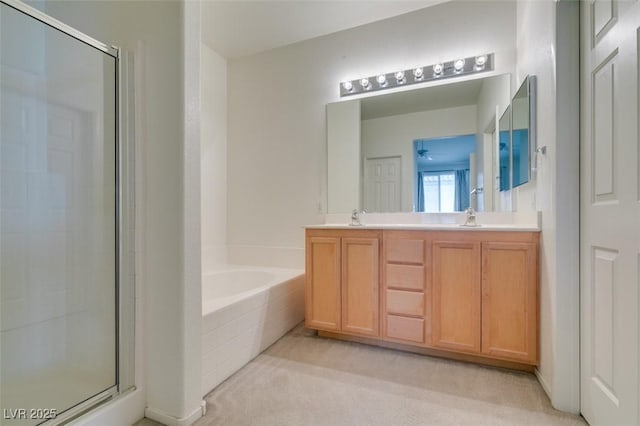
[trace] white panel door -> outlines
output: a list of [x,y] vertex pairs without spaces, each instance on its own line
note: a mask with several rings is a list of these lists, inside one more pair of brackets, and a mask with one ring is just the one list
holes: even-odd
[[366,158],[365,175],[364,204],[364,210],[370,212],[401,212],[401,157],[386,157],[382,158]]
[[638,130],[638,60],[640,17],[640,4],[632,1],[597,0],[581,3],[581,22],[581,411],[591,425],[636,425],[640,423],[639,406],[639,332],[640,210]]

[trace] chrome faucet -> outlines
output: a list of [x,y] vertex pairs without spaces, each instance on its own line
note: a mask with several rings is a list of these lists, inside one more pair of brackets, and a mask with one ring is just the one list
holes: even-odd
[[[362,224],[360,218],[360,213],[358,209],[354,209],[352,212],[351,217],[351,222],[350,226],[362,226]],[[365,213],[363,210],[362,213]]]
[[466,216],[466,220],[462,226],[467,226],[472,227],[477,226],[476,219],[475,211],[472,207],[468,207],[465,211]]

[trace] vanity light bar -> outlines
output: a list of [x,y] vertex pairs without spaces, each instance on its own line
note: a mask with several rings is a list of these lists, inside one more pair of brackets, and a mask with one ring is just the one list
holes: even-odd
[[387,89],[466,75],[494,70],[494,53],[480,55],[458,59],[446,62],[373,76],[347,81],[340,83],[340,96],[342,97]]

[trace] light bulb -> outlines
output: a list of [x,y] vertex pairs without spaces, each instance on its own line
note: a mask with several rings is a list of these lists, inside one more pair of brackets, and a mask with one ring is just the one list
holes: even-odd
[[487,56],[485,55],[480,55],[475,58],[475,62],[476,68],[481,69],[485,66],[487,60]]
[[383,74],[377,76],[377,81],[380,86],[383,87],[387,85],[386,78],[387,77]]
[[351,81],[347,81],[342,84],[342,85],[345,91],[351,92],[353,89],[353,85]]
[[457,59],[454,64],[454,68],[456,72],[461,72],[463,69],[465,64],[465,60],[463,59]]
[[370,82],[368,78],[362,78],[360,81],[360,85],[365,89],[369,88],[370,84]]
[[398,84],[400,84],[404,82],[404,75],[405,77],[404,71],[399,71],[395,73],[395,77]]
[[413,70],[413,74],[415,78],[415,79],[419,80],[422,79],[423,75],[423,69],[422,67],[418,67]]
[[444,67],[445,66],[441,63],[439,63],[434,65],[433,66],[433,71],[435,76],[438,76],[442,74]]

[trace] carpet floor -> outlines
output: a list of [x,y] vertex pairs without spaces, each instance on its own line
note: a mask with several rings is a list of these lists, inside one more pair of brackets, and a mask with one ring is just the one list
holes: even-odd
[[207,415],[196,422],[195,426],[228,425],[315,425],[330,426],[391,425],[585,425],[584,419],[554,410],[534,375],[504,370],[319,337],[301,324],[295,328],[206,396]]

